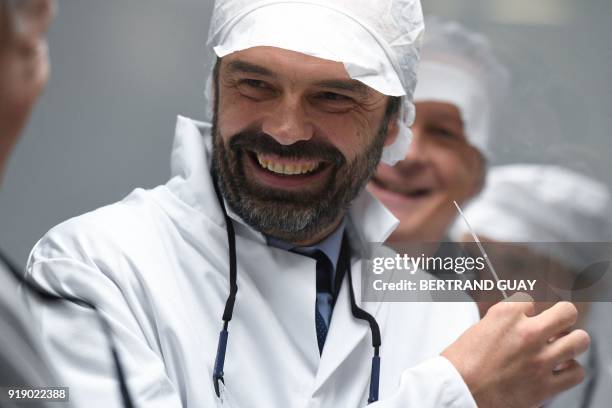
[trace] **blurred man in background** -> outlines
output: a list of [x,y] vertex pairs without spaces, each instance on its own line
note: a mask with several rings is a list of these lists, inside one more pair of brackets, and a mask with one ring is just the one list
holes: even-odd
[[[413,141],[405,159],[394,166],[381,164],[376,175],[368,187],[400,220],[400,225],[387,241],[397,250],[414,250],[412,243],[416,243],[442,257],[465,255],[465,249],[446,240],[464,241],[469,236],[463,220],[458,218],[453,200],[465,205],[480,193],[488,176],[486,163],[493,149],[492,125],[508,88],[509,74],[494,55],[488,42],[484,37],[468,30],[456,23],[430,16],[426,23],[427,27],[415,95],[416,117],[413,127]],[[590,240],[581,234],[591,225],[591,233],[599,229],[599,240],[605,241],[612,230],[606,217],[610,199],[609,193],[604,186],[565,171],[540,167],[512,166],[506,170],[494,172],[494,179],[512,179],[489,188],[498,192],[511,185],[492,203],[493,191],[487,190],[469,211],[468,218],[479,231],[493,231],[492,238],[506,239],[524,230],[537,231],[541,242],[543,233],[566,228],[565,238],[571,241]],[[589,372],[589,379],[576,388],[564,393],[554,400],[554,407],[580,407],[579,401],[591,401],[593,393],[595,351],[580,359]],[[534,272],[552,265],[551,259],[537,263],[526,261],[525,251],[521,251],[521,264],[528,267],[522,276],[517,271],[517,258],[507,267],[514,270],[513,279],[533,277]],[[564,261],[560,262],[554,277],[558,287],[575,277]],[[504,299],[498,292],[499,296],[483,299],[483,294],[475,294],[483,318],[490,306]],[[521,206],[532,217],[525,217],[525,211],[507,214],[508,206]],[[538,313],[562,298],[555,298],[545,305],[538,303]],[[442,274],[432,270],[440,277],[458,278],[456,273]],[[545,195],[559,205],[548,208]],[[551,211],[558,213],[551,219],[545,215]],[[581,314],[583,319],[587,308],[582,303]],[[575,222],[574,228],[567,230],[568,222]],[[559,237],[549,236],[547,242],[554,241]],[[553,190],[564,185],[563,193]],[[451,227],[456,219],[456,226],[449,237]]]
[[[45,33],[54,13],[54,2],[50,0],[32,0],[22,1],[0,0],[0,178],[5,170],[10,153],[26,124],[33,106],[46,84],[49,72],[49,63]],[[25,304],[18,295],[18,279],[21,274],[20,269],[11,263],[7,256],[0,252],[0,346],[0,387],[9,386],[19,388],[34,386],[39,387],[53,385],[53,377],[39,346],[37,337],[32,328]],[[7,395],[1,395],[0,406],[14,406],[4,399]],[[30,406],[41,406],[30,402]]]
[[394,166],[380,164],[377,173],[368,187],[401,222],[388,241],[394,243],[409,242],[438,242],[443,240],[457,213],[453,201],[464,203],[476,195],[482,187],[485,176],[486,162],[493,136],[490,132],[494,116],[508,85],[508,72],[494,55],[487,40],[482,36],[468,30],[454,22],[445,21],[436,17],[429,17],[426,22],[426,31],[421,57],[415,94],[416,117],[413,127],[413,140],[405,159]]

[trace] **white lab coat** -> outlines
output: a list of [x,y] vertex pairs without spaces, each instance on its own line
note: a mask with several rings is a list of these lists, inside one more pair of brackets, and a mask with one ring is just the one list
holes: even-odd
[[[130,389],[139,407],[214,407],[216,402],[211,375],[225,301],[228,293],[228,246],[224,219],[213,189],[209,171],[210,127],[179,116],[172,158],[172,180],[152,190],[137,189],[122,201],[68,221],[51,230],[33,249],[27,269],[32,278],[49,290],[86,298],[98,306],[110,321],[128,373]],[[369,326],[351,315],[346,277],[337,300],[323,354],[319,356],[315,331],[315,260],[268,246],[264,236],[230,213],[235,220],[239,290],[229,336],[225,373],[227,387],[237,407],[365,407],[370,376],[372,350]],[[439,353],[479,318],[475,306],[469,303],[380,303],[361,304],[377,319],[382,332],[380,401],[371,408],[475,407],[475,403],[460,375]],[[114,377],[105,341],[91,312],[74,305],[55,307],[33,305],[45,344],[71,392],[72,399],[89,408],[119,406]],[[352,205],[347,227],[353,252],[352,271],[358,303],[360,298],[360,249],[365,242],[384,242],[398,221],[366,191]]]

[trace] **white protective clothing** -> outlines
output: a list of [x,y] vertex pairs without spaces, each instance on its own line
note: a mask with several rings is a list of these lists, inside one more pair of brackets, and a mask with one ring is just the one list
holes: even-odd
[[[73,219],[51,230],[33,249],[28,265],[28,275],[48,290],[85,298],[97,305],[111,323],[137,406],[166,408],[215,406],[217,399],[213,390],[212,371],[228,288],[228,246],[224,218],[213,189],[209,168],[210,126],[179,117],[172,159],[172,179],[166,184],[150,190],[137,189],[120,202]],[[346,277],[333,312],[324,352],[320,357],[315,333],[316,267],[313,259],[268,246],[265,237],[231,213],[236,229],[238,289],[225,366],[226,383],[236,407],[365,407],[370,379],[372,350],[369,325],[352,317]],[[376,317],[382,332],[382,363],[380,400],[371,408],[460,408],[476,406],[469,391],[455,367],[438,354],[479,318],[474,303],[360,303],[361,251],[366,242],[384,242],[398,221],[365,190],[350,207],[347,228],[353,255],[351,264],[357,303]],[[37,320],[43,333],[43,340],[74,400],[92,408],[119,407],[115,382],[105,342],[93,314],[75,305],[53,308],[35,305]]]
[[[230,53],[258,46],[270,46],[289,50],[320,58],[343,63],[350,77],[361,82],[386,95],[403,97],[403,103],[398,122],[400,131],[395,142],[384,149],[382,160],[388,164],[394,164],[405,157],[411,138],[410,127],[414,119],[413,95],[416,82],[416,70],[420,41],[424,28],[421,6],[418,0],[314,0],[216,0],[207,43],[207,59],[211,64]],[[206,93],[208,121],[212,121],[213,105],[211,75]],[[212,74],[212,64],[208,70]]]
[[444,102],[455,105],[459,109],[465,128],[465,132],[470,143],[486,154],[490,154],[490,130],[496,109],[506,93],[509,81],[509,74],[492,52],[489,42],[484,36],[470,31],[455,22],[442,20],[438,17],[426,17],[426,27],[421,54],[421,60],[418,71],[418,82],[414,97],[415,102],[427,101]]
[[[595,259],[587,246],[578,246],[571,252],[569,246],[557,247],[545,244],[560,242],[612,242],[612,195],[605,185],[595,180],[561,167],[551,165],[515,164],[491,168],[483,193],[466,207],[465,214],[470,224],[476,233],[501,242],[519,242],[527,244],[535,251],[544,250],[562,263],[570,267],[582,267]],[[451,237],[456,240],[469,231],[462,219],[458,219],[451,230]]]

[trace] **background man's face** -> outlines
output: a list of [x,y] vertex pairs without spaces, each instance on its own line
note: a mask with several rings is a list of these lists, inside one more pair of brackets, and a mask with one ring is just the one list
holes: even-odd
[[401,241],[416,240],[424,242],[441,240],[451,222],[455,217],[456,211],[452,200],[462,202],[474,196],[481,188],[484,170],[484,160],[479,151],[468,143],[459,111],[454,105],[438,102],[417,102],[416,107],[416,117],[413,129],[414,138],[406,158],[393,167],[381,164],[368,188],[386,205],[401,222],[400,226],[391,237],[391,241]]
[[232,209],[257,229],[272,236],[294,242],[309,240],[334,225],[373,172],[389,134],[384,120],[389,98],[350,78],[342,64],[272,47],[257,47],[229,55],[223,59],[218,67],[217,94],[215,118],[215,170],[219,173],[222,190]]

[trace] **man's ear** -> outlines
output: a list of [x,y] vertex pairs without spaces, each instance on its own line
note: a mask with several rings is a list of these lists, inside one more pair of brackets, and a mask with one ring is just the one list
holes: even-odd
[[398,137],[399,131],[398,118],[398,114],[394,114],[391,119],[387,127],[387,130],[385,136],[384,147],[388,146],[394,143]]

